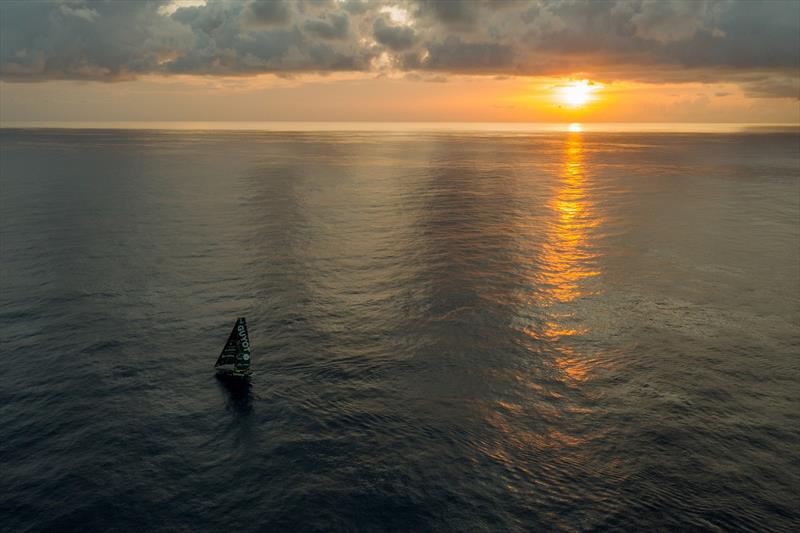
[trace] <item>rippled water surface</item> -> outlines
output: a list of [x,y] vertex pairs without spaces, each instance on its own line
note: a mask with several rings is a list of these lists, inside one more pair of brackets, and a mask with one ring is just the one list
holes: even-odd
[[[796,530],[800,525],[800,408],[800,159],[797,133],[680,134],[674,133],[199,132],[198,131],[0,130],[0,336],[4,369],[0,376],[0,529],[81,531],[370,530],[566,530],[609,529]],[[212,366],[237,316],[247,316],[257,374],[247,390],[216,381]]]

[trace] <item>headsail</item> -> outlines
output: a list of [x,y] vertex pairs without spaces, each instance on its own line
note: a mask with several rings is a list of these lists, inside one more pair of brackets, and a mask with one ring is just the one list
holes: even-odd
[[226,343],[215,365],[215,366],[228,365],[232,364],[236,370],[245,370],[250,368],[250,347],[245,318],[242,317],[237,319]]

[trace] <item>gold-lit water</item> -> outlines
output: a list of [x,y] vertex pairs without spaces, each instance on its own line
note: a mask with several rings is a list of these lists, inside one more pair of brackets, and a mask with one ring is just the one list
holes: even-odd
[[591,375],[596,358],[580,349],[579,338],[590,333],[581,314],[581,300],[595,294],[590,282],[599,275],[595,238],[596,231],[604,223],[593,198],[592,172],[587,167],[587,154],[583,136],[579,128],[572,129],[565,139],[555,180],[545,204],[545,232],[535,249],[529,251],[536,259],[536,271],[529,280],[532,297],[526,301],[528,323],[522,329],[534,342],[531,349],[545,345],[552,356],[550,364],[559,385],[556,389],[532,385],[537,381],[524,373],[515,376],[516,381],[526,385],[526,394],[518,402],[500,401],[486,417],[486,422],[502,436],[494,443],[484,445],[483,450],[488,456],[513,468],[515,454],[549,450],[565,461],[579,466],[587,461],[583,448],[587,437],[566,431],[556,431],[552,426],[521,432],[515,419],[535,413],[538,419],[555,421],[569,414],[576,416],[591,416],[591,408],[571,401],[558,390],[562,386],[578,392]]
[[540,256],[544,271],[543,278],[550,299],[555,302],[567,303],[587,294],[582,282],[599,274],[593,265],[594,254],[590,246],[590,231],[600,223],[594,213],[594,206],[587,188],[583,141],[579,132],[569,134],[566,143],[563,165],[557,190],[549,205],[554,217],[549,227],[548,236]]
[[[526,328],[526,333],[537,340],[553,341],[583,334],[586,330],[574,320],[574,311],[569,304],[593,292],[587,287],[587,281],[599,275],[592,244],[592,232],[602,222],[596,211],[588,181],[585,159],[585,150],[581,132],[573,131],[566,138],[562,163],[556,186],[548,204],[549,216],[546,235],[539,251],[539,271],[535,281],[538,291],[535,304],[546,313],[544,322]],[[587,368],[573,359],[564,359],[562,368],[571,379],[585,380]],[[565,352],[569,349],[562,347]]]
[[[573,132],[567,137],[559,185],[555,195],[549,204],[554,216],[541,256],[546,293],[551,304],[568,304],[591,293],[585,283],[599,274],[594,262],[596,254],[592,251],[591,232],[602,222],[597,215],[588,183],[583,140],[581,132]],[[541,331],[541,336],[549,340],[561,339],[586,333],[585,327],[575,325],[574,309],[552,312]],[[561,343],[558,348],[560,355],[555,362],[571,381],[584,381],[590,369],[585,360],[579,356],[572,347]]]

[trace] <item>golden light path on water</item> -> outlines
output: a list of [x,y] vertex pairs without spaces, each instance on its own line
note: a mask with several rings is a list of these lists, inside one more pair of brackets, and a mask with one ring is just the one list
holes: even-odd
[[[584,284],[589,279],[599,274],[594,265],[595,254],[590,244],[590,232],[600,223],[600,219],[596,216],[588,185],[584,159],[585,155],[582,134],[571,127],[566,142],[559,189],[549,205],[555,217],[542,251],[543,274],[552,304],[566,304],[588,294]],[[581,328],[569,324],[574,311],[554,309],[540,334],[548,341],[585,333]],[[587,377],[588,367],[566,343],[559,343],[559,351],[562,355],[556,361],[564,373],[573,380],[582,381]]]
[[545,310],[547,318],[543,324],[526,328],[526,333],[535,339],[553,343],[562,355],[556,362],[570,380],[581,381],[586,379],[588,368],[565,342],[558,341],[585,333],[584,329],[574,324],[574,311],[568,304],[589,293],[584,283],[599,274],[594,261],[596,255],[591,246],[591,231],[602,222],[596,212],[590,191],[585,163],[584,145],[580,125],[572,124],[566,138],[562,164],[554,194],[548,204],[551,219],[548,223],[546,237],[539,254],[540,271],[536,281],[543,289],[537,303]]
[[[513,378],[528,392],[516,401],[497,401],[494,409],[487,414],[487,423],[496,429],[500,438],[495,442],[482,447],[483,453],[513,469],[518,469],[531,476],[530,466],[521,465],[520,458],[533,454],[550,457],[551,463],[539,474],[552,479],[553,484],[567,490],[560,469],[585,471],[592,468],[585,447],[588,436],[568,427],[565,417],[575,420],[591,414],[591,409],[564,392],[568,388],[578,393],[590,376],[594,357],[581,352],[575,341],[590,332],[580,324],[580,299],[591,295],[592,291],[587,282],[599,275],[593,232],[605,222],[596,207],[590,173],[587,167],[583,135],[579,125],[573,124],[566,133],[559,165],[553,176],[553,184],[545,203],[544,222],[546,229],[542,238],[529,253],[536,258],[536,272],[530,279],[532,294],[523,304],[527,309],[528,322],[522,329],[535,343],[532,348],[532,364],[530,372],[518,372]],[[544,424],[536,430],[521,430],[520,419],[534,415]],[[535,346],[544,346],[551,359],[538,367],[540,350]],[[529,226],[535,237],[538,223]],[[567,496],[562,495],[553,497],[580,497],[578,493]]]
[[594,256],[589,247],[589,232],[600,223],[594,213],[594,206],[587,189],[587,180],[584,167],[584,149],[581,133],[570,133],[567,139],[559,187],[556,196],[548,203],[556,219],[550,224],[547,240],[542,251],[542,261],[545,267],[544,274],[550,297],[555,301],[565,303],[570,302],[584,294],[581,283],[588,278],[595,276],[598,272],[590,265]]

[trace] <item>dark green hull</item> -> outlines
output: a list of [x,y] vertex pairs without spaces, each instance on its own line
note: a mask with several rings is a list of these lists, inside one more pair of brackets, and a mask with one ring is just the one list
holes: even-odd
[[250,370],[241,370],[226,368],[219,368],[219,366],[216,370],[218,375],[222,377],[226,377],[242,379],[247,379],[254,373]]

